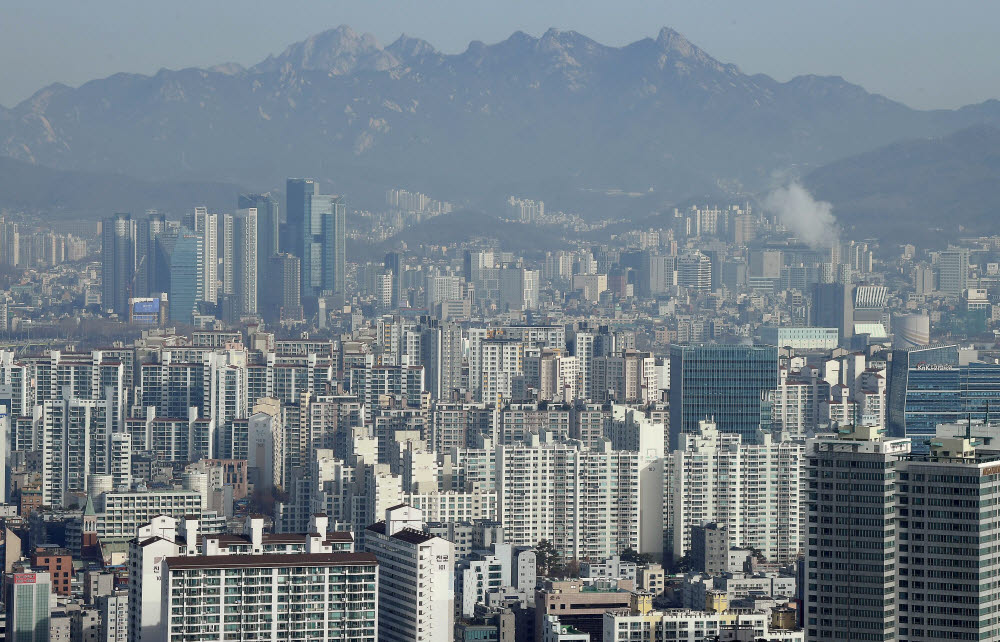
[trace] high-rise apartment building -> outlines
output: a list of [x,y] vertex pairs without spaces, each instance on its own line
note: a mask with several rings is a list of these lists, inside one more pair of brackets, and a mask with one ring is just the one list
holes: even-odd
[[804,582],[806,640],[856,640],[893,639],[913,642],[945,639],[980,640],[1000,637],[1000,626],[995,615],[1000,599],[993,584],[1000,567],[994,547],[983,543],[995,541],[997,528],[990,498],[1000,493],[1000,459],[996,450],[972,436],[971,423],[965,437],[940,434],[931,440],[927,454],[911,455],[909,439],[886,437],[873,428],[845,429],[839,437],[810,439],[807,455],[807,539]]
[[129,554],[129,639],[133,642],[199,640],[358,640],[373,642],[377,641],[378,595],[378,565],[372,554],[353,552],[353,541],[349,533],[327,532],[327,519],[313,516],[308,534],[275,536],[263,533],[263,518],[248,517],[244,536],[201,534],[197,520],[159,517],[138,530],[138,537],[131,542]]
[[449,399],[452,392],[461,388],[462,361],[463,351],[462,328],[455,323],[428,319],[426,323],[420,325],[420,363],[425,367],[425,385],[433,399]]
[[164,619],[168,618],[165,641],[244,639],[249,640],[353,640],[372,642],[377,641],[377,565],[373,554],[339,552],[329,553],[307,552],[303,553],[229,555],[175,556],[164,559],[163,576],[170,590],[164,605]]
[[538,303],[539,271],[531,270],[520,267],[504,267],[499,270],[499,287],[500,305],[511,310],[521,310],[537,308]]
[[752,443],[745,442],[740,435],[720,432],[714,423],[703,419],[697,432],[679,434],[679,446],[667,455],[664,510],[666,519],[665,549],[676,560],[690,553],[692,546],[692,528],[712,522],[724,527],[730,547],[754,547],[770,560],[785,563],[795,560],[801,552],[801,460],[804,448],[803,441],[789,439],[781,433],[763,433]]
[[218,298],[218,250],[219,246],[218,237],[218,215],[207,211],[205,207],[195,207],[193,219],[193,231],[202,236],[202,244],[204,255],[203,284],[203,300],[215,304]]
[[0,218],[0,263],[11,266],[17,266],[20,262],[20,235],[17,223],[10,221],[6,221]]
[[128,594],[124,591],[117,591],[112,594],[99,597],[97,601],[100,621],[99,634],[101,642],[128,642]]
[[699,421],[712,418],[720,431],[740,434],[745,442],[752,443],[757,439],[762,421],[769,421],[769,408],[766,401],[767,393],[778,387],[778,371],[777,348],[772,346],[719,345],[702,345],[672,346],[670,354],[670,443],[672,448],[677,446],[680,432],[697,432]]
[[807,453],[805,584],[803,591],[805,602],[804,621],[808,640],[890,640],[898,638],[896,627],[898,580],[902,577],[896,562],[899,540],[897,531],[896,463],[910,451],[909,439],[883,438],[874,428],[851,429],[837,438],[817,438],[809,441]]
[[233,263],[234,284],[233,299],[238,316],[255,316],[258,312],[258,222],[258,213],[254,207],[233,214],[233,254],[230,258]]
[[496,458],[498,505],[500,520],[508,531],[507,536],[510,544],[533,546],[543,539],[551,542],[563,560],[604,559],[626,550],[659,550],[662,538],[662,520],[651,543],[642,539],[642,516],[660,518],[662,513],[662,478],[655,480],[655,488],[641,486],[639,452],[613,449],[606,439],[597,448],[587,448],[576,442],[549,441],[548,436],[531,433],[523,443],[498,446]]
[[[523,374],[523,363],[524,345],[519,339],[500,337],[485,337],[471,348],[476,351],[475,362],[470,356],[470,380],[473,380],[472,387],[478,394],[480,400],[490,403],[499,403],[500,399],[512,399],[513,385],[515,378]],[[474,380],[471,371],[473,367],[476,371]]]
[[388,307],[393,308],[398,308],[401,304],[402,285],[403,281],[402,271],[403,267],[401,254],[398,252],[389,252],[384,256],[383,266],[387,273],[391,273],[391,301]]
[[710,291],[714,286],[712,282],[712,263],[708,256],[696,251],[680,256],[677,260],[677,284],[690,290],[701,291]]
[[453,634],[455,611],[454,577],[455,571],[454,547],[451,542],[425,532],[421,511],[404,504],[392,507],[385,511],[385,519],[370,526],[364,531],[363,548],[375,555],[379,565],[379,640],[387,642],[451,642]]
[[90,475],[97,473],[104,474],[108,472],[108,459],[107,452],[111,431],[108,400],[84,399],[68,397],[57,400],[44,400],[36,411],[41,419],[41,478],[43,501],[47,506],[64,506],[72,493],[81,494],[87,493]]
[[1000,459],[995,452],[977,452],[974,441],[961,437],[936,437],[927,456],[902,459],[896,463],[896,606],[896,639],[912,642],[948,639],[983,640],[1000,638],[1000,623],[996,615],[1000,608],[1000,594],[995,587],[995,579],[1000,573],[1000,561],[995,546],[983,543],[996,541],[1000,532],[991,503],[1000,493]]
[[257,242],[257,211],[251,208],[222,216],[221,246],[222,250],[222,273],[223,315],[230,320],[237,320],[245,316],[253,316],[258,313]]

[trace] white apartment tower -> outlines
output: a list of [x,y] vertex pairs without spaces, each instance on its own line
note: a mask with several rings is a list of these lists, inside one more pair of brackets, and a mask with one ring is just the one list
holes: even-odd
[[130,544],[129,575],[129,642],[205,640],[354,640],[377,642],[378,582],[377,562],[372,554],[353,552],[353,540],[349,533],[328,533],[326,517],[316,515],[311,521],[308,535],[264,535],[262,517],[248,517],[245,536],[199,534],[197,519],[155,518],[152,523],[139,529],[137,538]]
[[477,332],[472,335],[475,339],[470,342],[470,349],[475,353],[470,358],[470,386],[479,396],[479,400],[489,403],[496,403],[504,399],[511,400],[514,378],[523,374],[524,344],[518,339],[496,336],[490,336],[484,332]]
[[369,526],[364,533],[364,547],[377,557],[379,568],[379,640],[387,642],[452,642],[455,611],[454,578],[454,547],[451,542],[425,532],[421,511],[404,504],[389,508],[385,513],[386,519]]
[[196,207],[194,215],[195,232],[201,234],[203,240],[204,260],[204,272],[203,299],[210,303],[216,303],[218,296],[218,249],[219,245],[218,238],[218,215],[213,213],[209,214],[206,207]]
[[131,433],[116,433],[111,435],[110,466],[109,474],[111,475],[113,488],[117,489],[121,487],[131,488]]
[[[662,494],[651,489],[644,493],[640,486],[640,459],[638,451],[612,450],[610,442],[603,440],[592,450],[575,441],[561,442],[549,441],[549,435],[531,433],[524,444],[497,446],[496,466],[499,520],[505,529],[509,543],[516,546],[533,546],[542,540],[550,541],[565,560],[605,559],[625,550],[659,549],[662,528],[651,544],[641,539],[642,510],[659,518]],[[662,482],[658,476],[652,483],[658,488]],[[639,505],[645,496],[648,506]]]
[[233,284],[236,310],[239,316],[252,316],[258,314],[258,277],[257,240],[258,228],[256,207],[239,210],[233,217],[233,254],[231,258],[233,265]]
[[687,554],[691,546],[691,527],[713,522],[726,526],[732,547],[755,547],[770,560],[789,563],[801,553],[801,463],[804,447],[803,441],[785,439],[784,434],[760,433],[756,444],[745,444],[739,434],[720,432],[713,421],[699,421],[699,432],[680,434],[678,447],[668,455],[666,465],[665,528],[665,552],[678,559]]

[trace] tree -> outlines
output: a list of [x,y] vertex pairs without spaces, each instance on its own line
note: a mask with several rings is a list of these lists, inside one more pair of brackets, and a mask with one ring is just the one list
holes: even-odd
[[546,540],[540,540],[535,547],[536,563],[536,573],[540,576],[546,576],[558,566],[559,562],[559,555],[550,541]]
[[619,556],[622,561],[631,562],[639,565],[643,565],[651,563],[654,561],[652,555],[648,554],[641,554],[633,549],[629,548],[619,554]]
[[673,562],[673,570],[677,573],[686,573],[693,570],[693,565],[689,555],[685,555]]

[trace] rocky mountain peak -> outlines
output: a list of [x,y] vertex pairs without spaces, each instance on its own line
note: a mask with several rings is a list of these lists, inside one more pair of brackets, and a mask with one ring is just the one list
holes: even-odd
[[295,69],[311,71],[328,71],[335,75],[345,75],[361,70],[372,70],[381,71],[397,66],[400,62],[391,54],[384,50],[372,34],[359,34],[345,24],[332,29],[327,30],[292,45],[276,56],[270,56],[251,70],[258,73],[279,70],[288,65]]
[[404,33],[396,40],[391,44],[385,48],[386,52],[401,60],[418,58],[426,56],[431,56],[438,53],[434,46],[425,40],[409,36]]

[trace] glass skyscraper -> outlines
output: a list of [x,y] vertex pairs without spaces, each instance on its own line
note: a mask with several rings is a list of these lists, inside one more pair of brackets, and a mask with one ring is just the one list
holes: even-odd
[[307,217],[306,207],[311,206],[310,197],[318,193],[318,186],[314,180],[310,179],[291,178],[286,181],[286,233],[279,237],[279,250],[303,258],[304,222]]
[[927,451],[929,439],[934,436],[937,424],[962,422],[967,420],[986,421],[988,413],[1000,419],[1000,365],[975,361],[962,365],[956,345],[929,348],[894,350],[890,369],[888,402],[890,435],[898,437],[911,437],[914,451]]
[[242,210],[256,207],[257,213],[257,226],[256,233],[257,247],[256,251],[257,267],[258,291],[264,291],[269,276],[268,272],[270,258],[279,253],[279,209],[277,201],[268,193],[261,194],[241,194],[238,198],[238,209]]
[[294,247],[286,246],[291,252],[300,257],[302,269],[301,287],[303,297],[316,297],[328,294],[343,296],[345,292],[346,248],[346,202],[342,196],[319,194],[316,182],[308,179],[287,179],[287,228],[289,235],[299,235]]
[[124,316],[128,313],[128,300],[132,293],[132,284],[134,280],[136,267],[136,222],[127,214],[116,214],[115,216],[103,219],[102,225],[102,309]]
[[167,291],[169,310],[168,317],[170,321],[188,324],[193,323],[193,315],[203,297],[203,275],[204,263],[203,240],[201,235],[185,227],[162,233],[157,239],[158,255],[158,277],[160,281],[161,291]]
[[676,449],[679,433],[684,432],[697,432],[699,420],[714,419],[720,431],[740,434],[746,443],[756,443],[758,428],[769,426],[770,410],[766,402],[766,392],[778,387],[778,369],[777,348],[772,346],[714,345],[672,346],[670,356],[670,447]]
[[320,228],[323,240],[322,253],[323,274],[321,282],[323,291],[332,293],[336,296],[343,297],[345,293],[346,247],[346,200],[340,196],[330,196],[330,205],[329,214],[323,217]]

